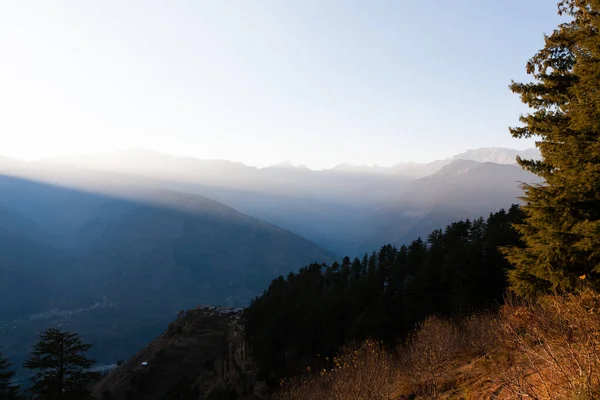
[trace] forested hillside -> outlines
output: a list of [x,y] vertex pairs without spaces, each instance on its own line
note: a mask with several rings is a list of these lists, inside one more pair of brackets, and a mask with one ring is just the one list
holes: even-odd
[[458,221],[400,248],[388,245],[362,259],[345,257],[342,262],[329,265],[313,264],[287,276],[275,279],[263,295],[253,300],[244,313],[247,337],[262,372],[274,379],[306,372],[307,366],[317,370],[324,367],[331,367],[333,358],[342,345],[369,338],[383,341],[393,346],[415,327],[416,323],[431,315],[458,316],[484,309],[492,309],[501,304],[506,287],[505,273],[510,266],[498,250],[500,246],[520,245],[519,236],[511,225],[522,221],[522,214],[518,206],[513,206],[507,211],[502,210],[484,219]]

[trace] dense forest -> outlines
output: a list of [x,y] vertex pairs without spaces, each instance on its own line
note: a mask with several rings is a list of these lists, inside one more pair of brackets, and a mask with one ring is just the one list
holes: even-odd
[[457,316],[495,307],[501,303],[506,287],[505,275],[509,265],[500,252],[499,247],[520,245],[520,236],[511,226],[522,221],[523,216],[519,206],[513,205],[508,211],[502,210],[483,218],[452,223],[443,230],[434,230],[425,239],[419,238],[399,248],[387,244],[377,252],[352,260],[348,257],[331,265],[313,264],[287,276],[275,279],[263,295],[253,300],[244,313],[247,338],[263,374],[273,380],[297,374],[312,368],[330,367],[330,363],[340,346],[350,342],[371,339],[380,340],[391,346],[413,329],[418,322],[431,315]]

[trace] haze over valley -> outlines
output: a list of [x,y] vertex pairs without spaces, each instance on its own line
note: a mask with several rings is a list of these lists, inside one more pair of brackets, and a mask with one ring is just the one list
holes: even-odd
[[406,220],[408,230],[433,210],[448,217],[437,222],[444,224],[463,217],[476,217],[512,203],[519,195],[519,182],[534,182],[536,178],[516,165],[516,158],[519,153],[526,159],[537,158],[539,153],[534,149],[519,152],[509,149],[485,148],[465,152],[446,159],[425,163],[400,163],[392,167],[340,165],[330,169],[317,171],[283,162],[263,169],[223,160],[203,160],[179,157],[138,149],[106,154],[75,156],[45,159],[35,163],[12,162],[15,173],[31,179],[40,179],[52,184],[83,189],[89,191],[149,200],[153,197],[147,190],[166,189],[202,195],[231,206],[239,211],[288,229],[339,254],[355,254],[372,250],[372,245],[364,242],[371,238],[378,243],[394,238],[398,241],[410,240],[413,236],[374,237],[372,233],[362,234],[356,231],[375,215],[383,224],[389,215]]
[[2,340],[10,346],[9,355],[21,359],[41,329],[54,324],[80,332],[95,343],[94,353],[102,364],[125,358],[160,332],[178,310],[201,304],[215,304],[242,307],[263,290],[272,279],[315,261],[329,263],[344,256],[361,256],[384,243],[403,244],[458,219],[478,217],[518,202],[521,182],[535,183],[537,179],[514,164],[517,154],[536,157],[536,152],[491,148],[468,151],[448,159],[423,164],[403,163],[390,168],[343,165],[327,170],[315,170],[283,163],[261,169],[227,161],[184,158],[138,149],[111,154],[63,157],[27,162],[4,158],[0,164],[0,196],[2,273],[0,315]]

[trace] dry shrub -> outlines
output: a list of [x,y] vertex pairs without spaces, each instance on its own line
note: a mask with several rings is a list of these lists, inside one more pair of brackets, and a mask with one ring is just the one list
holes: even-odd
[[498,371],[507,392],[511,393],[514,398],[559,399],[600,399],[600,295],[592,290],[587,290],[577,295],[551,296],[545,297],[535,304],[507,304],[502,311],[502,320],[504,331],[504,344],[512,355]]
[[501,325],[497,314],[493,313],[481,313],[479,314],[474,314],[464,319],[461,324],[461,336],[462,342],[465,347],[465,351],[471,356],[478,357],[486,357],[497,348],[500,339],[501,329]]
[[422,323],[419,327],[411,336],[406,347],[400,350],[400,356],[403,375],[407,377],[412,384],[415,392],[433,399],[437,398],[447,380],[451,376],[450,365],[461,349],[461,337],[457,325],[447,320],[435,317],[430,317]]
[[[399,348],[398,357],[394,359],[379,343],[367,341],[358,347],[346,347],[334,361],[334,367],[307,378],[286,384],[277,398],[295,400],[327,399],[340,400],[396,399],[401,392],[408,396],[434,399],[456,395],[457,385],[466,383],[459,368],[469,365],[474,379],[470,384],[484,382],[480,379],[485,376],[494,388],[484,398],[512,399],[585,400],[600,399],[600,294],[588,289],[579,294],[544,297],[535,303],[518,303],[509,299],[498,314],[475,314],[457,324],[443,318],[429,317],[411,334],[405,345]],[[475,390],[476,395],[482,398],[483,394]]]
[[542,399],[540,390],[535,381],[531,379],[529,366],[526,358],[521,355],[515,354],[511,354],[498,365],[497,374],[497,378],[502,384],[504,396],[497,398],[508,399]]
[[294,400],[330,399],[335,400],[372,400],[391,399],[396,390],[396,363],[391,356],[380,343],[368,340],[357,346],[346,346],[333,361],[334,367],[329,370],[322,370],[319,375],[290,382],[284,385],[283,389],[276,398]]

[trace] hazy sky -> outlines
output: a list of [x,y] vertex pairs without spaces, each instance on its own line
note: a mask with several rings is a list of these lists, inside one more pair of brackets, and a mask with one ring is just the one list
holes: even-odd
[[91,1],[1,0],[0,9],[0,154],[29,159],[50,155],[141,147],[203,158],[223,158],[261,166],[287,159],[319,169],[341,163],[390,165],[404,160],[429,161],[478,147],[531,147],[533,142],[513,140],[507,130],[526,109],[508,89],[510,79],[525,79],[524,64],[543,44],[543,33],[549,33],[558,23],[555,0],[451,0],[414,1],[290,0]]

